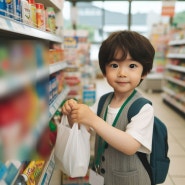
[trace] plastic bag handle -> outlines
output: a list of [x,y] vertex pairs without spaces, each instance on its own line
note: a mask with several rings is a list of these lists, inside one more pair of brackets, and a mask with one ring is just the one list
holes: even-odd
[[[60,125],[61,124],[64,126],[70,127],[71,128],[68,121],[67,115],[63,115],[61,119]],[[78,130],[83,130],[81,131],[85,132],[89,134],[89,131],[88,133],[87,129],[83,124],[73,123],[73,127],[74,125],[78,125],[76,126],[81,129]],[[79,125],[81,126],[78,126]]]
[[66,126],[70,127],[68,120],[67,115],[62,115],[60,124]]

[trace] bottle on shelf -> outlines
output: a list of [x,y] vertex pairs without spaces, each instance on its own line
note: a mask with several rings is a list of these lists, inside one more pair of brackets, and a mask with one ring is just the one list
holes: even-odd
[[19,174],[18,178],[16,180],[14,185],[27,185],[28,180],[30,177],[34,172],[36,167],[35,166],[35,161],[31,161],[25,169],[22,174]]
[[30,10],[30,20],[31,26],[36,27],[37,23],[36,25],[36,9],[35,0],[28,0],[28,2]]
[[49,32],[55,33],[56,29],[55,14],[54,8],[52,7],[47,7],[46,10],[46,31],[50,31]]

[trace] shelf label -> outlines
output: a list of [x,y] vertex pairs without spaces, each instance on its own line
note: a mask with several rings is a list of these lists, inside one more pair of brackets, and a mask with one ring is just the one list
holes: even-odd
[[52,175],[55,167],[55,163],[53,155],[49,162],[47,169],[44,175],[44,177],[42,181],[41,185],[49,185],[51,178]]
[[53,116],[56,110],[52,105],[50,108],[50,112]]
[[57,110],[59,106],[58,102],[56,101],[54,105],[55,109]]
[[23,25],[22,24],[24,32],[27,33],[31,33],[32,30],[29,26]]
[[8,29],[9,30],[10,29],[5,19],[4,19],[0,17],[0,28],[7,30]]
[[12,29],[16,32],[21,33],[25,32],[24,31],[22,25],[19,24],[14,22],[11,22]]

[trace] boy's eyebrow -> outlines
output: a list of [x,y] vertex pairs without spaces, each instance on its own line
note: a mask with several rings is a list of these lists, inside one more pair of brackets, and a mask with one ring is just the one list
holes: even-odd
[[132,58],[129,58],[127,59],[124,60],[131,61],[136,61]]

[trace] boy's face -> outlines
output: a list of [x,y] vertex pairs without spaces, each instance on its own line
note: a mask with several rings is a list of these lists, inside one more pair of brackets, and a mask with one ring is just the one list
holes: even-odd
[[[138,62],[133,60],[129,54],[128,54],[125,60],[123,61],[112,61],[106,66],[105,71],[106,69],[106,74],[105,76],[110,86],[111,85],[116,93],[126,93],[130,94],[138,85],[139,84],[141,79],[144,79],[145,76],[142,76],[143,66]],[[115,57],[116,59],[118,58],[119,59],[121,55],[121,51],[120,53],[119,51]]]

